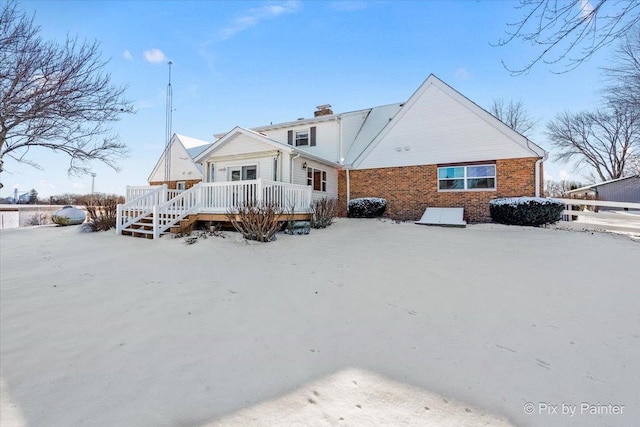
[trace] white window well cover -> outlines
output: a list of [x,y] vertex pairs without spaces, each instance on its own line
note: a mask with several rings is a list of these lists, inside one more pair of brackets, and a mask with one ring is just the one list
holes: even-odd
[[416,224],[423,225],[433,225],[459,227],[466,227],[467,222],[463,220],[463,214],[464,208],[437,208],[433,207],[431,208],[427,208],[421,218]]

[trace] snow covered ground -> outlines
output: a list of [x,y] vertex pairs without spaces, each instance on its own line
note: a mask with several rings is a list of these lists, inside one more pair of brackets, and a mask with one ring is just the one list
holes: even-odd
[[83,234],[78,227],[44,227],[0,231],[0,426],[157,426],[280,425],[347,426],[380,425],[455,426],[636,426],[640,416],[640,242],[624,235],[483,224],[459,228],[441,228],[374,220],[342,219],[329,228],[303,236],[279,235],[276,243],[246,243],[231,232],[226,239],[210,237],[188,246],[182,239],[143,240],[106,233]]

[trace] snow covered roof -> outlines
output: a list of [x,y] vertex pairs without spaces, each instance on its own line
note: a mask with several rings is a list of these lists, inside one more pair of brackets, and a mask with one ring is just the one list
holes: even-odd
[[206,145],[210,145],[212,143],[210,142],[191,137],[179,134],[175,134],[175,135],[180,141],[185,148],[188,149],[195,147]]

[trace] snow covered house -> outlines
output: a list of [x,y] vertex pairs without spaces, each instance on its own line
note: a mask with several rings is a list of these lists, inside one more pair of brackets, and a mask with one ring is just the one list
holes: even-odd
[[202,176],[203,172],[201,164],[194,162],[193,158],[212,145],[212,143],[178,134],[174,134],[171,139],[169,144],[157,162],[148,179],[150,186],[160,185],[166,183],[169,189],[185,190],[202,181]]
[[[181,157],[187,149],[182,136],[173,137],[183,144],[171,150],[170,169],[181,160],[185,161],[168,180],[161,179],[165,161],[161,158],[149,180],[151,184],[165,184],[169,188],[175,188],[179,178],[184,176],[184,189],[193,184],[173,205],[190,206],[188,215],[221,213],[247,196],[293,206],[299,212],[307,210],[312,200],[324,197],[338,198],[341,215],[345,215],[349,199],[363,197],[381,197],[388,200],[386,216],[404,220],[417,220],[427,207],[464,207],[465,220],[472,222],[490,221],[488,201],[497,197],[540,196],[542,186],[542,164],[547,155],[543,149],[509,127],[435,76],[431,74],[407,101],[334,115],[330,105],[320,105],[312,118],[252,128],[237,127],[226,133],[216,135],[213,144],[194,146],[190,161]],[[153,190],[137,188],[126,196],[128,201]],[[123,231],[129,218],[119,222]],[[174,195],[166,190],[161,199]],[[201,170],[199,177],[193,168]]]

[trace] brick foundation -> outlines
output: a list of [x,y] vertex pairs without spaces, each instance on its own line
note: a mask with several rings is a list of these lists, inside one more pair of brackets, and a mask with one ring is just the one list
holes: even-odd
[[[387,208],[384,216],[395,219],[415,221],[419,219],[427,207],[464,207],[464,220],[471,222],[491,222],[488,203],[492,199],[502,197],[535,196],[535,163],[537,158],[500,159],[496,161],[496,191],[471,191],[437,192],[437,165],[430,165],[354,170],[350,170],[350,198],[371,197],[381,197],[387,200]],[[346,171],[340,170],[338,178],[339,206],[339,214],[346,217]]]

